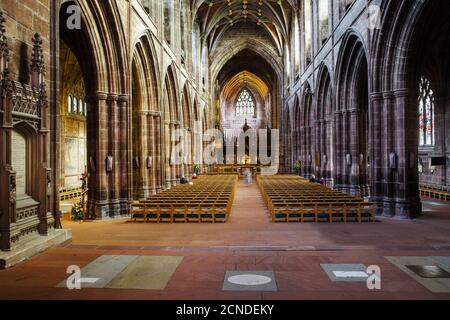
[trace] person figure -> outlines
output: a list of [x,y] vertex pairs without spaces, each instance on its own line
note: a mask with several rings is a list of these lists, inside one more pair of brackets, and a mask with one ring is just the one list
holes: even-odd
[[252,175],[249,169],[247,169],[245,175],[245,179],[248,187],[252,182]]
[[189,182],[186,178],[185,176],[182,176],[180,180],[180,183],[183,184],[188,184]]
[[309,181],[311,183],[316,183],[316,179],[314,175],[312,175]]
[[325,179],[322,177],[320,180],[320,184],[323,185],[325,185]]

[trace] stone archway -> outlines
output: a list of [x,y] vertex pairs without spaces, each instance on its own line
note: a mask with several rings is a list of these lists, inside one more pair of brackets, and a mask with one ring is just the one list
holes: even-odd
[[[83,1],[67,1],[60,6],[60,13],[59,40],[67,44],[79,63],[84,82],[87,106],[87,167],[89,175],[88,188],[88,207],[89,215],[99,219],[114,216],[126,215],[131,211],[132,191],[132,171],[131,150],[131,133],[129,123],[129,97],[127,92],[128,58],[125,51],[123,26],[119,17],[118,9],[115,4],[107,2],[104,6],[99,7],[94,3]],[[67,6],[76,4],[81,9],[82,21],[82,29],[69,30],[65,23],[67,19]],[[61,143],[59,135],[55,135],[53,139],[55,144]],[[58,180],[55,184],[55,193],[61,188]],[[60,115],[60,110],[52,110],[56,116]],[[57,130],[63,130],[59,124]],[[55,157],[59,159],[57,151]],[[61,78],[60,83],[65,81]]]
[[368,80],[368,65],[365,47],[363,42],[357,34],[349,30],[344,37],[338,60],[336,75],[336,106],[334,110],[335,132],[335,146],[336,150],[334,159],[335,163],[335,187],[347,193],[358,196],[369,196],[369,167],[370,151],[369,146],[373,143],[369,139],[369,120],[370,114],[368,108],[369,89]]
[[[448,15],[450,3],[444,0],[428,1],[412,0],[414,1],[384,2],[382,8],[381,28],[373,33],[372,53],[370,61],[370,70],[373,75],[371,83],[370,111],[374,113],[374,119],[370,122],[373,129],[373,136],[379,135],[381,139],[374,140],[372,156],[374,160],[371,174],[374,181],[372,198],[378,205],[377,213],[390,217],[407,218],[418,216],[422,210],[419,192],[418,157],[418,86],[420,78],[427,69],[423,61],[437,59],[432,64],[443,71],[438,82],[445,90],[441,97],[445,107],[440,110],[448,110],[448,60],[448,37],[450,30]],[[441,52],[434,56],[430,51],[433,47]],[[391,117],[395,113],[395,120]]]

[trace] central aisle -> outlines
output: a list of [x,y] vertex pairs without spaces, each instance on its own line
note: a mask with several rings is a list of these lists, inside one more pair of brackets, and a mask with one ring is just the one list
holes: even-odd
[[255,180],[249,187],[243,180],[239,180],[236,191],[230,218],[230,223],[244,225],[255,226],[255,224],[269,224],[269,216],[261,194]]

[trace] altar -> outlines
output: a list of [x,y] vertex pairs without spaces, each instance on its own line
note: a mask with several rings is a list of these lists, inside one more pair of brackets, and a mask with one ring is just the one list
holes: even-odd
[[269,165],[253,164],[220,164],[218,165],[217,166],[217,170],[218,174],[236,174],[240,176],[243,176],[247,170],[250,170],[253,176],[254,176],[260,173],[262,168],[267,168],[271,166]]

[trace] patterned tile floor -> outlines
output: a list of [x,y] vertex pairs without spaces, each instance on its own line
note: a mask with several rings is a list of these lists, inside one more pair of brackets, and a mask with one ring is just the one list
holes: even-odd
[[[260,195],[256,186],[246,187],[240,182],[233,207],[231,222],[227,224],[207,225],[158,225],[129,223],[125,220],[100,221],[81,224],[66,223],[65,227],[73,228],[73,241],[47,251],[8,270],[0,271],[0,299],[235,299],[281,299],[285,300],[340,299],[450,299],[450,288],[443,279],[435,279],[439,285],[431,284],[408,269],[405,265],[437,265],[449,272],[450,250],[450,204],[433,200],[424,202],[427,214],[415,221],[401,221],[381,218],[378,224],[273,224],[269,220]],[[332,281],[321,265],[350,265],[379,266],[381,270],[381,290],[369,290],[364,281]],[[224,291],[225,274],[235,271],[245,273],[268,272],[273,274],[277,289],[273,291]],[[73,265],[80,266],[82,278],[98,278],[95,283],[82,283],[82,290],[68,290],[64,285],[68,277],[67,268]]]

